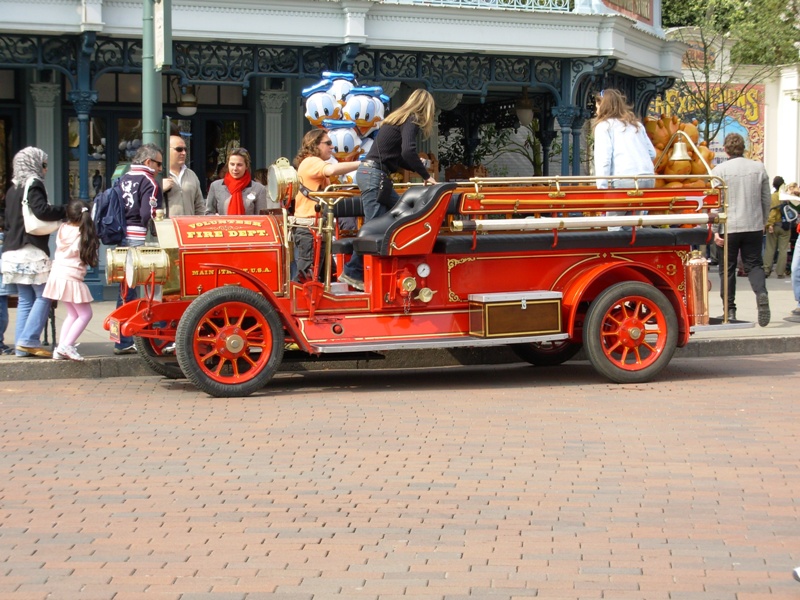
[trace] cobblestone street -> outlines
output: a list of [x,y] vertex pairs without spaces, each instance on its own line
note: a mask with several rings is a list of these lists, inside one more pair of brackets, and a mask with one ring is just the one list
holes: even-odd
[[800,585],[791,578],[791,569],[800,563],[800,438],[794,374],[800,355],[787,353],[754,357],[674,360],[660,381],[644,385],[604,384],[586,362],[542,370],[521,365],[384,372],[338,372],[279,375],[261,395],[240,399],[210,399],[185,382],[149,377],[47,381],[3,382],[0,475],[0,595],[4,600],[253,599],[261,597],[317,600],[335,597],[376,599],[565,598],[750,600],[800,597]]

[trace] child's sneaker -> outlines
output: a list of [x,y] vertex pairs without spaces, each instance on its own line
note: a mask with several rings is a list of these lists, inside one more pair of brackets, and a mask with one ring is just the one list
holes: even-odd
[[85,359],[77,352],[77,345],[73,346],[65,345],[67,346],[59,346],[53,351],[53,360],[71,360],[81,362]]

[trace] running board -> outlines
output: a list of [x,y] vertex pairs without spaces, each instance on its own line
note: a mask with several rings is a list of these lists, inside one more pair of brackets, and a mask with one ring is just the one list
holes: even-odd
[[724,323],[722,319],[711,317],[708,325],[695,325],[690,327],[690,333],[731,330],[748,329],[756,327],[754,322],[734,320],[728,321],[728,323]]
[[433,338],[431,339],[364,342],[346,344],[340,343],[320,345],[311,344],[312,353],[329,354],[359,351],[360,352],[377,352],[394,350],[458,348],[469,347],[487,347],[526,343],[558,341],[569,339],[569,334],[563,333],[522,337],[482,338],[466,336]]

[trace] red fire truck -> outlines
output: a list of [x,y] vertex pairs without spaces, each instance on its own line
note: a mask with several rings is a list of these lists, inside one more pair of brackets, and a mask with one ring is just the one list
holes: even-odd
[[[155,372],[171,377],[184,376],[210,396],[246,396],[266,386],[288,352],[327,358],[402,350],[510,345],[521,358],[537,365],[555,365],[572,358],[581,347],[595,369],[611,381],[625,383],[651,381],[669,362],[676,348],[687,344],[692,333],[709,326],[707,261],[694,248],[711,242],[711,224],[724,220],[724,183],[707,174],[703,186],[614,189],[599,189],[591,177],[477,178],[465,182],[409,187],[393,210],[363,226],[353,238],[336,231],[338,218],[361,214],[358,192],[339,185],[315,194],[320,206],[319,218],[311,228],[328,250],[316,266],[323,281],[291,282],[293,220],[285,213],[250,216],[180,217],[156,221],[157,242],[133,249],[118,248],[108,253],[108,281],[144,287],[142,298],[123,305],[105,319],[112,338],[135,336],[139,354]],[[365,257],[364,292],[334,281],[336,272],[354,250]],[[296,173],[284,160],[271,167],[271,195],[286,200],[296,189]]]

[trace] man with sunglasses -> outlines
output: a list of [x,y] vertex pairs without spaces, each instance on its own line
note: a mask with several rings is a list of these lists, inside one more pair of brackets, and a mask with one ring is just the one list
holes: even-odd
[[166,216],[171,217],[185,215],[203,215],[205,211],[205,202],[198,177],[187,165],[188,148],[185,140],[179,135],[171,135],[170,140],[170,153],[169,172],[162,182],[165,201]]
[[[125,207],[126,227],[126,235],[120,246],[133,247],[144,245],[148,229],[158,209],[163,208],[162,192],[156,177],[163,167],[163,155],[160,147],[150,142],[139,147],[133,158],[130,170],[120,178],[120,186]],[[134,341],[132,337],[122,337],[115,345],[114,354],[118,355],[135,353]],[[126,302],[137,298],[137,288],[131,288],[125,298]],[[117,300],[117,308],[123,304],[121,293]]]

